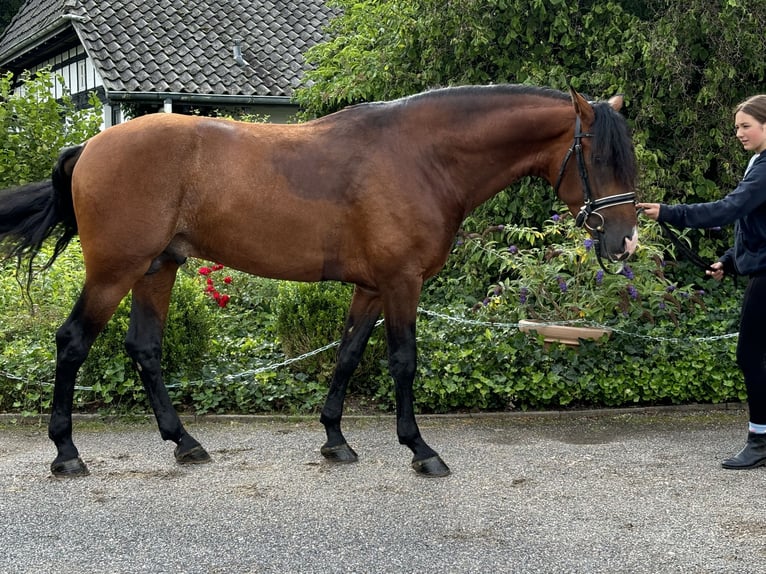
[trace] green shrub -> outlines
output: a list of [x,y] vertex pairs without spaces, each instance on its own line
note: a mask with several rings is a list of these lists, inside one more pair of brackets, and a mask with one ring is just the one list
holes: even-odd
[[[82,261],[78,243],[74,241],[68,250],[63,253],[55,266],[42,275],[37,275],[27,291],[25,283],[26,277],[20,276],[13,260],[0,265],[0,409],[27,412],[42,412],[48,410],[52,396],[55,361],[55,333],[70,312],[83,279]],[[49,253],[43,251],[36,261],[37,268],[43,264]]]
[[[745,400],[744,386],[735,362],[735,339],[730,337],[712,338],[686,333],[669,333],[667,329],[644,332],[616,330],[606,342],[584,342],[578,347],[544,343],[542,338],[521,333],[512,326],[467,324],[422,317],[419,323],[420,359],[416,381],[416,401],[420,411],[445,412],[461,409],[556,409],[578,407],[610,407],[694,403],[716,403]],[[720,369],[710,369],[710,365],[721,365]]]
[[55,82],[63,85],[63,77],[54,75],[48,70],[41,70],[33,74],[25,72],[20,78],[24,83],[24,95],[14,93],[15,83],[13,74],[9,72],[0,76],[0,189],[33,181],[38,181],[50,178],[51,170],[62,148],[82,142],[98,133],[102,120],[102,105],[95,95],[91,95],[88,109],[79,110],[67,92],[58,100],[51,94]]
[[[6,264],[0,277],[0,313],[3,327],[0,331],[0,410],[43,412],[50,408],[55,368],[55,332],[65,320],[74,304],[83,278],[81,254],[75,242],[60,258],[52,268],[33,282],[27,300],[24,289],[15,279],[15,272],[11,263]],[[95,343],[79,374],[77,386],[90,388],[75,393],[75,406],[82,409],[107,408],[125,411],[147,408],[146,395],[124,347],[129,319],[129,298],[125,298]],[[163,372],[171,385],[198,372],[207,357],[207,349],[212,336],[213,313],[197,280],[181,273],[174,288],[163,343]]]
[[485,298],[474,306],[486,316],[502,321],[529,319],[559,322],[580,321],[614,324],[630,320],[678,325],[681,321],[705,310],[699,287],[693,284],[681,285],[675,275],[676,262],[663,252],[663,246],[658,240],[659,230],[654,221],[646,224],[639,247],[626,265],[603,262],[609,273],[598,264],[594,240],[584,231],[575,227],[574,219],[568,212],[562,215],[555,214],[539,228],[511,224],[490,226],[481,233],[464,233],[457,250],[470,252],[465,270],[480,269],[488,282],[476,296]]
[[[282,282],[279,286],[276,317],[274,329],[286,357],[295,357],[306,354],[341,338],[353,291],[353,286],[336,282],[304,283]],[[354,374],[353,379],[356,391],[368,394],[377,392],[375,379],[384,376],[386,351],[385,339],[381,329],[373,332],[361,362]],[[337,349],[308,357],[295,366],[294,372],[310,376],[321,382],[329,382],[336,362]]]

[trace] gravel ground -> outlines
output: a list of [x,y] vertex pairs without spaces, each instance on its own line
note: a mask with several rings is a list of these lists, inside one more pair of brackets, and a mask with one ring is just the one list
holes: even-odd
[[50,478],[47,468],[55,453],[43,426],[0,421],[0,571],[11,573],[320,573],[343,572],[376,573],[439,571],[455,573],[747,573],[766,572],[766,517],[763,498],[766,470],[723,471],[718,464],[744,444],[746,413],[736,409],[615,412],[536,416],[420,417],[424,436],[452,468],[451,477],[427,480],[409,469],[410,451],[396,443],[393,417],[354,418],[345,422],[346,436],[361,458],[358,464],[331,466],[318,454],[325,433],[315,420],[244,418],[189,421],[187,427],[207,448],[215,462],[197,467],[178,467],[172,459],[173,444],[163,443],[152,423],[76,421],[75,439],[92,476],[66,480]]

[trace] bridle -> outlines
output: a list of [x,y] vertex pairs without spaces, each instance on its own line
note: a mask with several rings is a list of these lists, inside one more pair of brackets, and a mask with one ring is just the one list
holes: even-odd
[[[577,115],[575,126],[574,141],[564,158],[559,171],[558,177],[554,186],[554,190],[558,194],[568,163],[573,154],[576,156],[580,177],[583,187],[584,203],[576,217],[575,224],[578,228],[584,227],[596,235],[596,252],[598,261],[603,270],[608,272],[602,261],[600,250],[600,238],[604,233],[605,220],[599,210],[619,205],[636,203],[635,193],[631,192],[619,194],[597,199],[593,199],[582,147],[582,139],[593,137],[592,133],[581,131],[581,119]],[[588,223],[593,216],[597,216],[599,221],[594,227]]]

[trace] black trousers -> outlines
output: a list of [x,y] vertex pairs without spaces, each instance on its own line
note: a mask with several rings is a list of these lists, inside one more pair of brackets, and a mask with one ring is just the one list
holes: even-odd
[[736,356],[738,364],[743,373],[748,399],[750,422],[757,424],[766,424],[766,274],[760,274],[750,278],[744,295]]

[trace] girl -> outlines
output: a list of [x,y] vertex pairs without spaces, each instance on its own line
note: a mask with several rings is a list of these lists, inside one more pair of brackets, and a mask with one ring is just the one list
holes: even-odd
[[766,154],[761,154],[766,148],[766,95],[756,95],[739,104],[735,110],[735,133],[745,149],[754,152],[742,180],[735,189],[721,200],[705,203],[671,205],[654,203],[639,203],[638,207],[651,219],[666,222],[676,227],[707,228],[735,223],[735,243],[706,273],[720,281],[726,273],[750,276],[742,304],[739,334],[736,356],[738,365],[743,373],[748,398],[749,426],[746,446],[736,455],[723,461],[722,467],[728,469],[748,469],[766,465],[766,338],[762,334],[766,319]]

